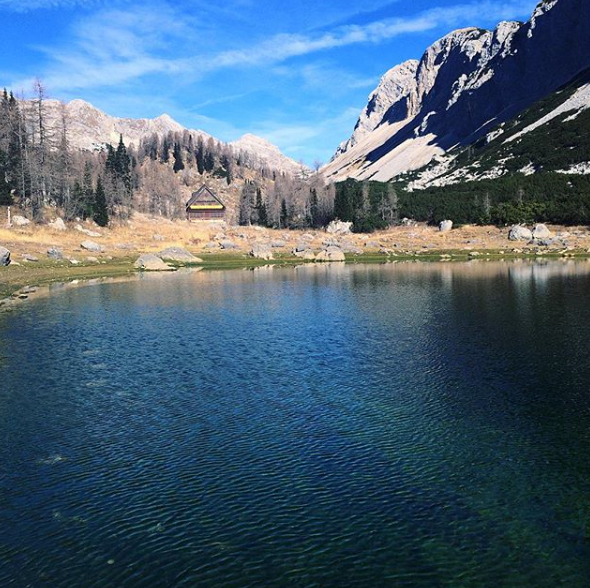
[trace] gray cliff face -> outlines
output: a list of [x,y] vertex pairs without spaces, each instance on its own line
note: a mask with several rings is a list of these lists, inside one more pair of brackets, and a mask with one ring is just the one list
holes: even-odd
[[[335,180],[350,177],[385,180],[428,163],[434,155],[446,151],[455,145],[473,140],[501,122],[508,120],[536,101],[561,87],[590,65],[590,2],[586,0],[544,0],[537,7],[528,23],[503,22],[493,31],[472,28],[455,31],[433,44],[415,67],[415,73],[406,70],[401,91],[389,93],[383,79],[360,118],[352,138],[341,146],[334,159],[325,169],[326,176]],[[395,163],[396,153],[403,144],[405,161]],[[393,130],[388,136],[386,126]]]

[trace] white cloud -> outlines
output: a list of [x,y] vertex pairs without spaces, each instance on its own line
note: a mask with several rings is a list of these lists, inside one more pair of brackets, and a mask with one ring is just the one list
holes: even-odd
[[69,8],[80,6],[95,6],[102,3],[102,0],[0,0],[0,10],[4,9],[16,12],[27,12],[42,9]]
[[[360,25],[339,26],[330,31],[314,34],[279,34],[243,48],[194,55],[194,46],[207,46],[207,19],[191,20],[182,12],[162,3],[116,9],[109,8],[79,21],[67,46],[61,49],[41,48],[51,62],[45,72],[36,72],[53,92],[71,91],[102,86],[112,87],[153,74],[163,74],[171,78],[181,74],[194,80],[221,69],[271,66],[280,64],[292,58],[357,44],[378,44],[402,35],[428,31],[442,27],[452,27],[467,21],[479,21],[483,12],[490,21],[522,16],[525,11],[520,0],[507,0],[500,2],[486,0],[441,8],[435,8],[407,18],[391,18]],[[24,0],[24,5],[44,4],[49,6],[82,0]],[[18,89],[30,86],[30,80],[18,80],[11,86]],[[15,5],[14,0],[0,0],[0,6]]]

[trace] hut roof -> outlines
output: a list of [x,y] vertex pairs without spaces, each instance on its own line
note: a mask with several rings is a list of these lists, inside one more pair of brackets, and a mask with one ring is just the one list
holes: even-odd
[[222,201],[218,198],[208,186],[203,185],[199,190],[193,193],[187,204],[187,209],[193,207],[206,207],[221,208],[225,209],[225,206]]

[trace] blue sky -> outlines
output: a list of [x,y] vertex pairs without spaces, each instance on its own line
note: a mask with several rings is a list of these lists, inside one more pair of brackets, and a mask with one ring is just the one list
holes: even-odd
[[35,76],[44,81],[50,97],[65,100],[81,97],[114,116],[154,117],[166,112],[186,127],[202,129],[228,142],[247,132],[258,134],[278,145],[289,156],[309,163],[328,160],[340,142],[348,137],[368,96],[384,72],[406,59],[419,58],[427,46],[451,30],[466,26],[494,27],[500,20],[527,20],[538,0],[364,0],[358,3],[340,0],[143,0],[0,0],[0,85],[27,93]]

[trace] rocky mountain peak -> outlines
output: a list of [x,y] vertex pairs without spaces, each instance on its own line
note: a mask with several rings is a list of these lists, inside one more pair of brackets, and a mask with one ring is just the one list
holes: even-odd
[[[388,180],[397,175],[421,167],[458,144],[489,132],[490,128],[514,116],[535,101],[557,89],[590,65],[590,3],[586,0],[542,0],[527,23],[503,21],[492,31],[472,27],[454,31],[435,42],[425,52],[414,71],[410,68],[390,70],[370,97],[368,105],[361,114],[351,138],[340,146],[333,160],[323,169],[328,178],[338,180],[348,178]],[[389,90],[387,75],[395,71],[404,71],[403,91]]]

